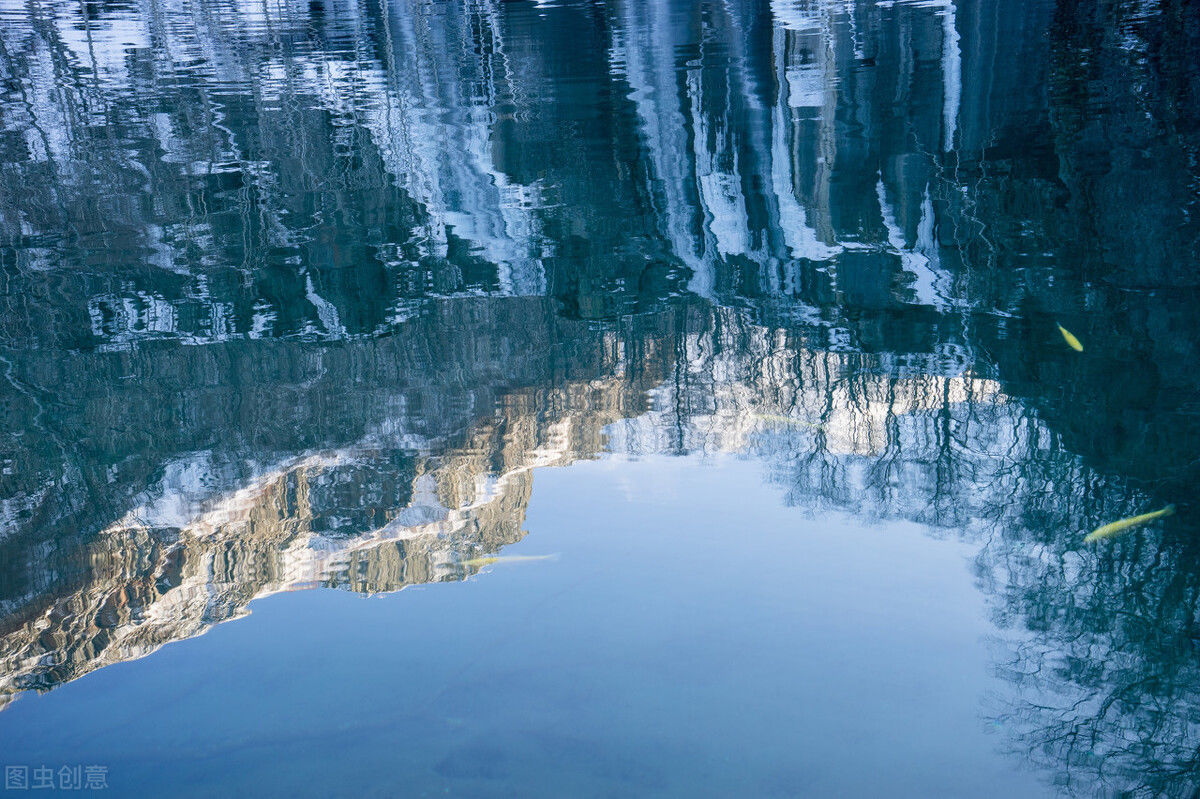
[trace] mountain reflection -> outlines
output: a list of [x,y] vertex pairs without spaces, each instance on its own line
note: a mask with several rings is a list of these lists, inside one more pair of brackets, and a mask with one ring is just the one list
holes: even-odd
[[[759,459],[788,502],[813,511],[839,507],[866,518],[905,518],[980,543],[977,579],[1005,633],[995,663],[1014,689],[989,709],[1010,745],[1050,771],[1064,790],[1180,794],[1200,783],[1199,530],[1188,514],[1200,477],[1196,320],[1200,124],[1195,61],[1200,23],[1181,0],[1076,8],[1043,0],[855,4],[793,0],[698,3],[307,2],[270,5],[137,0],[0,8],[0,368],[6,434],[0,452],[0,707],[24,689],[44,690],[246,614],[253,598],[320,585],[371,594],[472,575],[465,562],[520,540],[534,469],[598,456],[737,452]],[[1181,510],[1160,532],[1084,549],[1083,531],[1170,501]],[[1060,346],[1058,321],[1086,342],[1083,354]]]

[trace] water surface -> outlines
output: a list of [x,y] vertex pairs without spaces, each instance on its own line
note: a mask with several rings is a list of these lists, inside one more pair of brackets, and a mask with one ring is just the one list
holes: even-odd
[[[1200,786],[1199,326],[1200,165],[1200,17],[1182,0],[1075,7],[1046,0],[902,2],[324,2],[255,4],[139,1],[0,4],[0,763],[20,767],[98,765],[118,795],[1082,795],[1189,795]],[[1099,545],[1082,542],[1097,525],[1174,503],[1176,514]]]

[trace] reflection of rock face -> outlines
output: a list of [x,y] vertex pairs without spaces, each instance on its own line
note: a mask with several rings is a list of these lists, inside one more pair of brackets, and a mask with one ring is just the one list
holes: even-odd
[[[164,644],[200,634],[216,623],[246,615],[250,601],[276,592],[327,586],[367,593],[397,591],[408,585],[464,579],[478,569],[462,563],[520,540],[535,467],[564,464],[594,454],[601,442],[600,429],[623,407],[621,383],[593,383],[530,396],[516,395],[505,401],[501,417],[473,428],[463,448],[413,454],[399,464],[375,441],[372,447],[292,458],[231,491],[211,497],[169,478],[148,494],[151,499],[97,536],[87,550],[89,577],[82,589],[51,601],[47,608],[0,637],[0,698],[30,688],[44,690],[108,664],[143,657]],[[545,418],[547,407],[557,409],[552,421]],[[409,474],[407,489],[397,483]],[[397,464],[414,469],[396,473]]]
[[[663,432],[682,430],[686,447],[770,451],[761,415],[787,413],[823,426],[810,448],[830,458],[875,457],[895,442],[889,421],[898,415],[933,414],[950,406],[998,401],[994,383],[957,377],[867,374],[847,355],[800,349],[784,332],[763,329],[734,312],[698,304],[664,316],[661,322],[630,331],[577,335],[567,348],[578,365],[594,364],[593,377],[516,389],[496,399],[496,413],[478,418],[451,443],[445,436],[413,434],[400,418],[366,419],[352,429],[368,432],[335,448],[284,457],[267,467],[231,461],[238,452],[192,454],[166,463],[153,486],[130,498],[131,507],[72,556],[79,583],[17,602],[3,644],[7,694],[21,688],[47,688],[100,666],[147,654],[162,644],[201,633],[213,624],[243,615],[251,600],[281,591],[324,585],[365,592],[393,591],[414,583],[460,579],[469,573],[460,563],[518,541],[531,487],[531,469],[593,456],[607,446],[600,430],[609,425],[617,450],[672,451],[677,447]],[[646,388],[657,410],[644,416]],[[50,572],[32,584],[56,585]],[[680,371],[661,355],[682,358]]]
[[[70,582],[79,572],[75,546],[143,505],[177,527],[188,519],[168,519],[170,508],[144,493],[148,485],[165,482],[192,498],[230,493],[248,484],[271,463],[285,463],[298,455],[377,446],[400,452],[388,472],[403,473],[413,450],[440,451],[449,447],[505,396],[526,392],[548,395],[578,383],[619,378],[625,395],[612,405],[636,413],[643,389],[661,378],[660,352],[633,347],[623,356],[605,331],[556,317],[543,299],[495,299],[441,302],[391,336],[313,349],[299,342],[249,342],[169,350],[149,348],[133,356],[117,353],[30,353],[15,365],[12,377],[23,390],[8,394],[15,415],[27,424],[25,436],[5,442],[12,469],[0,478],[6,494],[30,508],[0,536],[0,603],[53,590],[56,582]],[[654,342],[668,317],[646,316],[630,324],[631,335]],[[381,501],[404,506],[412,476],[378,486]],[[72,393],[56,394],[52,424],[42,424],[43,396],[61,384],[74,386]],[[349,526],[357,532],[369,526],[360,519]],[[5,613],[20,612],[20,605],[5,607]]]
[[0,696],[29,688],[46,689],[108,664],[145,656],[166,643],[201,634],[212,625],[244,615],[251,600],[281,591],[331,585],[369,593],[398,590],[410,584],[462,579],[468,572],[458,561],[481,552],[491,552],[522,537],[521,522],[530,487],[528,472],[502,476],[499,492],[465,508],[442,509],[441,518],[434,518],[433,508],[419,508],[430,516],[427,522],[410,527],[390,523],[375,532],[348,539],[330,539],[313,532],[314,508],[310,501],[318,484],[339,477],[337,468],[304,461],[238,492],[235,509],[222,502],[219,522],[210,512],[182,530],[122,525],[102,534],[91,547],[91,580],[82,591],[54,601],[46,611],[4,636],[0,659],[4,676]]
[[[886,357],[809,348],[789,330],[763,327],[738,311],[692,302],[629,327],[597,328],[578,322],[559,328],[558,350],[571,358],[559,367],[573,377],[514,387],[490,400],[462,432],[447,432],[424,417],[405,416],[403,404],[363,405],[372,415],[351,427],[358,436],[335,447],[281,457],[270,467],[222,467],[231,457],[254,458],[254,449],[177,458],[86,546],[81,579],[54,583],[50,576],[33,582],[57,588],[16,601],[0,641],[6,701],[20,688],[46,689],[105,665],[144,656],[166,643],[202,633],[210,626],[245,614],[252,599],[280,591],[326,586],[365,592],[393,591],[415,583],[462,579],[472,571],[461,563],[519,540],[535,468],[593,456],[606,447],[621,452],[740,451],[763,459],[792,502],[815,508],[832,505],[870,514],[905,516],[978,535],[1011,536],[1005,547],[1030,561],[1006,580],[1014,587],[1047,561],[1029,554],[1029,536],[1047,537],[1034,545],[1065,560],[1072,545],[1060,531],[1086,529],[1096,515],[1124,516],[1141,495],[1088,470],[1076,455],[1061,448],[1037,417],[992,380],[966,375],[962,358],[946,356],[897,363]],[[1096,502],[1082,508],[1048,485],[1092,485]],[[999,566],[982,561],[990,579],[1005,574]],[[1021,596],[1038,596],[1030,585]]]
[[[468,573],[460,563],[519,540],[534,467],[562,465],[610,447],[618,452],[751,451],[782,474],[816,470],[822,478],[791,499],[849,504],[847,496],[874,486],[873,468],[888,476],[912,469],[900,486],[920,502],[924,464],[936,462],[944,477],[937,490],[950,499],[974,489],[989,463],[1013,465],[996,457],[1001,448],[1029,447],[1037,428],[1018,408],[1000,411],[1006,400],[994,381],[965,376],[954,359],[896,368],[875,357],[808,349],[785,331],[762,328],[735,311],[694,303],[627,331],[598,330],[573,322],[574,338],[561,340],[576,363],[574,380],[514,389],[494,400],[495,413],[476,418],[464,433],[451,437],[409,432],[428,419],[389,418],[389,403],[351,429],[366,433],[335,448],[283,457],[270,467],[252,466],[256,451],[195,454],[168,462],[152,487],[134,496],[128,509],[73,557],[88,561],[77,587],[45,593],[15,605],[14,626],[3,640],[8,692],[24,687],[46,688],[105,664],[147,654],[164,643],[201,633],[210,625],[242,615],[253,598],[298,588],[329,586],[364,592],[393,591],[414,583],[460,579]],[[945,443],[927,431],[942,427],[957,429],[985,417],[991,424]],[[1023,497],[1037,486],[994,478],[995,487]],[[890,512],[922,516],[897,504]],[[32,584],[55,584],[51,575]],[[981,499],[966,504],[981,512]]]
[[[466,576],[456,562],[519,540],[532,469],[602,452],[748,452],[761,459],[794,504],[912,518],[991,539],[979,572],[1003,621],[1030,625],[1048,645],[1020,647],[1015,672],[1036,673],[1061,695],[1113,698],[1028,723],[1031,750],[1085,731],[1107,746],[1131,786],[1146,763],[1196,778],[1192,713],[1199,565],[1185,535],[1110,547],[1089,561],[1075,552],[1073,533],[1164,501],[1188,502],[1200,481],[1196,323],[1197,17],[1179,0],[1072,8],[1046,0],[838,3],[762,0],[540,4],[494,2],[217,4],[136,1],[128,3],[39,2],[0,26],[0,168],[9,193],[0,195],[0,401],[10,435],[0,442],[0,691],[47,687],[238,617],[254,597],[315,584],[371,592]],[[1046,349],[1059,319],[1088,342],[1082,357]],[[1120,742],[1146,730],[1141,755]],[[1067,769],[1095,767],[1068,752]]]

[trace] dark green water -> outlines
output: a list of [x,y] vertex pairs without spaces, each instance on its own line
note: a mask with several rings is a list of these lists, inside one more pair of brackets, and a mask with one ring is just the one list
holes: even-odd
[[[696,0],[581,2],[0,0],[0,765],[27,770],[94,765],[112,795],[461,796],[1193,796],[1200,780],[1200,10],[1191,2]],[[1083,542],[1092,528],[1174,503],[1176,514],[1099,543]],[[490,563],[491,554],[555,557]]]

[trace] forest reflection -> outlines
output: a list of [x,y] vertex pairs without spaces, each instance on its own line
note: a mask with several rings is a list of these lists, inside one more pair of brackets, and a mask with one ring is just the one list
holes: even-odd
[[[1072,8],[1044,0],[872,4],[787,2],[571,3],[310,2],[263,5],[139,0],[0,8],[0,339],[5,436],[0,454],[0,705],[243,616],[255,597],[318,586],[372,593],[471,576],[469,561],[522,539],[533,470],[588,458],[740,453],[759,461],[786,501],[809,513],[844,509],[866,520],[905,519],[980,544],[976,578],[1003,630],[994,662],[1013,690],[985,709],[1012,748],[1051,771],[1065,792],[1187,793],[1200,782],[1197,526],[1189,513],[1200,477],[1196,318],[1199,24],[1178,0]],[[1181,512],[1148,532],[1085,548],[1086,530],[1173,501]],[[1080,335],[1083,353],[1063,346],[1057,323]]]

